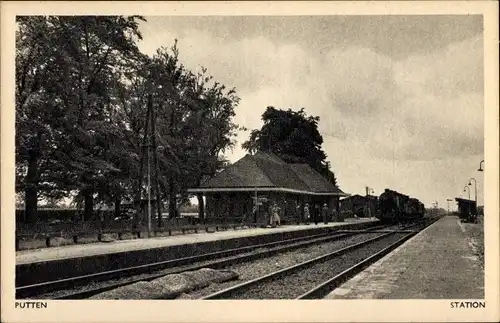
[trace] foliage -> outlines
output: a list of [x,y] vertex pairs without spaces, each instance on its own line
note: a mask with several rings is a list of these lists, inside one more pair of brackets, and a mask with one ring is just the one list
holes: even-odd
[[286,110],[280,110],[273,107],[269,106],[263,114],[262,119],[264,123],[261,129],[251,130],[250,139],[241,146],[252,154],[258,150],[272,152],[287,162],[292,163],[306,163],[323,175],[334,184],[337,184],[334,173],[330,169],[330,163],[325,161],[327,156],[321,147],[323,139],[318,129],[318,125],[320,118],[316,116],[307,116],[303,107],[300,111]]
[[[27,191],[27,201],[34,198],[37,193],[33,188],[39,189],[53,197],[60,197],[72,190],[78,190],[86,199],[86,208],[92,212],[92,195],[110,184],[115,189],[119,186],[115,180],[109,181],[112,175],[120,172],[116,161],[128,160],[124,151],[120,121],[116,113],[116,91],[122,84],[122,73],[126,67],[142,59],[135,41],[141,38],[137,21],[141,17],[95,16],[50,16],[46,17],[18,17],[19,29],[17,40],[16,109],[17,119],[18,174],[20,178],[26,167],[28,175],[17,183],[32,191]],[[33,204],[26,202],[27,212],[32,213]]]
[[234,89],[226,90],[225,86],[214,81],[205,68],[199,73],[192,73],[180,63],[177,42],[169,49],[161,47],[152,58],[140,53],[136,43],[142,39],[138,23],[143,17],[101,16],[32,16],[18,18],[18,29],[16,37],[16,191],[24,196],[27,218],[36,220],[37,202],[40,196],[54,201],[67,197],[74,197],[75,204],[84,206],[87,217],[91,215],[95,202],[118,203],[123,199],[133,199],[133,193],[140,183],[142,147],[146,125],[146,108],[149,98],[153,102],[156,144],[166,148],[158,154],[158,175],[162,200],[186,199],[186,188],[199,184],[203,177],[214,174],[225,163],[222,154],[233,145],[234,130],[238,128],[232,121],[239,100]]

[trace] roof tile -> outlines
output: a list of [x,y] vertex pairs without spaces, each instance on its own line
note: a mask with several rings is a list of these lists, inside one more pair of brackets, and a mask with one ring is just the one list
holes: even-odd
[[273,154],[261,152],[258,152],[254,155],[247,155],[202,184],[199,188],[221,188],[264,187],[283,188],[318,193],[332,193],[343,194],[343,192],[320,174],[306,164],[288,164]]

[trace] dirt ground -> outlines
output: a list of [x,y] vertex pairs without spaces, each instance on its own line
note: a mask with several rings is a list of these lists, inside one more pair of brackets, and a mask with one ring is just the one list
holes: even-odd
[[460,223],[461,228],[466,235],[469,244],[472,248],[479,261],[482,268],[484,269],[484,226],[483,219],[481,216],[477,224],[471,223]]

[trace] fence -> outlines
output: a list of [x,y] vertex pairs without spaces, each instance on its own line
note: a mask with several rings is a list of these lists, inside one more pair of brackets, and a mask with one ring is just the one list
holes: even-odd
[[[72,244],[94,242],[107,240],[108,241],[119,239],[142,238],[148,235],[147,221],[135,225],[131,220],[122,219],[103,222],[98,220],[88,221],[73,221],[67,218],[57,222],[40,221],[36,223],[16,223],[16,250],[55,246],[65,244]],[[187,233],[210,232],[247,227],[256,227],[265,223],[253,223],[253,216],[218,217],[213,217],[202,220],[196,217],[164,218],[161,227],[158,226],[157,219],[152,220],[150,233],[156,236],[174,235]],[[75,210],[63,210],[57,214],[61,217],[76,213]],[[283,224],[294,224],[297,220],[293,218],[282,219]],[[36,247],[28,242],[35,240],[38,241]]]
[[[95,242],[148,237],[148,232],[147,223],[142,222],[135,226],[131,220],[125,220],[109,221],[105,223],[96,220],[92,221],[78,222],[67,221],[54,223],[40,221],[36,223],[16,223],[16,250],[39,248],[71,244]],[[253,227],[257,225],[245,222],[243,217],[221,218],[215,218],[205,221],[200,221],[196,218],[190,217],[183,218],[163,219],[161,228],[158,226],[157,219],[153,219],[150,233],[154,236],[176,235],[189,233],[208,232],[240,228],[244,226]]]

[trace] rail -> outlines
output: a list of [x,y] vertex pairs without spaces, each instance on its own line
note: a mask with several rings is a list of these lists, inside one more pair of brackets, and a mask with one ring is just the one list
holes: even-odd
[[[336,261],[337,266],[343,267],[350,257],[344,255],[358,252],[364,248],[368,250],[368,256],[362,256],[361,262],[356,260],[354,264],[332,278],[322,282],[304,293],[296,294],[291,298],[302,299],[308,299],[321,298],[344,281],[389,253],[421,230],[437,220],[437,219],[412,225],[418,225],[420,230],[396,230],[343,248],[320,256],[310,260],[282,269],[211,294],[202,298],[204,300],[227,299],[273,299],[280,298],[284,295],[293,295],[295,291],[278,291],[284,288],[299,289],[308,284],[314,276],[322,277],[321,270],[333,268],[329,264]],[[337,261],[341,257],[347,257],[341,261]],[[360,258],[357,254],[353,259]],[[319,270],[319,274],[313,271]]]
[[[332,241],[354,235],[378,230],[387,226],[377,226],[362,230],[354,230],[346,232],[338,233],[336,231],[323,233],[310,236],[290,239],[238,248],[182,258],[103,272],[25,286],[16,287],[16,298],[25,298],[77,286],[81,286],[93,282],[98,282],[137,275],[148,274],[165,269],[175,268],[167,273],[153,274],[147,278],[142,277],[122,283],[112,284],[103,288],[95,288],[88,291],[72,293],[56,298],[57,299],[80,299],[88,297],[94,294],[143,280],[152,280],[163,276],[167,274],[178,273],[184,271],[195,270],[203,268],[222,268],[235,263],[253,260],[269,256],[275,254],[311,245],[317,243]],[[258,249],[266,248],[267,250],[258,251]]]

